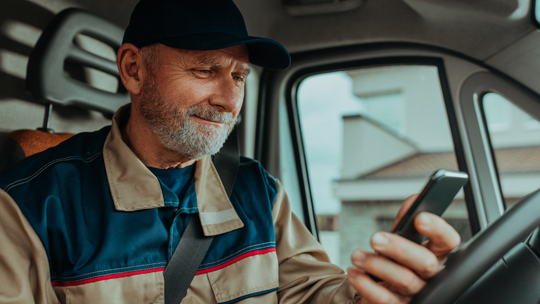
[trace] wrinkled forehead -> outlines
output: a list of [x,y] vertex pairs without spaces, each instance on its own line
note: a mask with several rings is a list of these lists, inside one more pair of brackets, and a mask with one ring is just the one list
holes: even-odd
[[215,66],[228,67],[232,66],[236,69],[246,70],[249,75],[249,56],[247,48],[245,45],[239,45],[237,46],[216,50],[196,51],[190,50],[185,52],[186,58],[190,64],[201,66]]
[[249,64],[249,54],[246,45],[239,45],[232,47],[214,50],[187,50],[186,53],[193,60],[198,61],[206,59],[211,59],[230,62],[232,61],[236,61],[240,63],[245,63]]

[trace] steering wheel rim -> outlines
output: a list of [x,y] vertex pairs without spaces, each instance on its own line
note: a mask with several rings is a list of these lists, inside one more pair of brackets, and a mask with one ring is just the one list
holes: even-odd
[[411,304],[452,304],[508,251],[527,236],[533,230],[540,225],[540,189],[520,200],[501,217],[475,236],[465,245],[459,249],[441,272],[428,281],[426,286],[413,299]]

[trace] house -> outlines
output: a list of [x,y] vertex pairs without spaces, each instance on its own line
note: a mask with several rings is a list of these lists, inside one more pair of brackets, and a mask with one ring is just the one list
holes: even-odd
[[[371,68],[347,72],[353,81],[353,91],[365,109],[365,113],[343,116],[343,133],[341,177],[334,182],[334,194],[341,202],[341,210],[339,214],[339,226],[348,228],[339,230],[340,255],[339,262],[343,268],[349,265],[349,254],[358,247],[369,248],[369,238],[376,231],[389,230],[402,202],[410,195],[420,191],[431,173],[438,169],[458,170],[445,106],[441,92],[437,68],[429,66],[397,66]],[[540,124],[501,96],[494,93],[484,96],[484,110],[499,172],[503,195],[508,206],[521,197],[540,187]],[[461,191],[443,217],[459,231],[463,240],[468,240],[471,234],[468,222],[468,214]]]

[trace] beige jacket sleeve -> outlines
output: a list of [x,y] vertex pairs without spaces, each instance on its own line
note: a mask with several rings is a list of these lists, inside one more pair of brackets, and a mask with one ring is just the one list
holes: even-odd
[[323,248],[295,215],[291,211],[287,196],[278,180],[278,193],[273,208],[273,216],[275,229],[277,253],[279,264],[279,288],[278,293],[279,303],[285,304],[314,303],[320,304],[341,303],[345,304],[360,303],[361,298],[348,282],[347,277],[343,270],[339,267],[330,263],[328,257]]
[[45,250],[41,241],[17,205],[9,195],[0,189],[0,303],[6,304],[19,303],[59,303],[51,284],[48,261]]

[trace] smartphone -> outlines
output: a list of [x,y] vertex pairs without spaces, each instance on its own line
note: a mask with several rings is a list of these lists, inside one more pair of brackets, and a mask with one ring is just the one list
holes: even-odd
[[447,208],[459,191],[465,184],[468,180],[468,175],[463,172],[444,170],[441,169],[433,173],[430,177],[427,183],[407,212],[401,219],[391,232],[399,235],[414,242],[419,244],[424,241],[424,236],[419,233],[414,226],[414,220],[417,215],[422,212],[428,212],[436,215],[441,216]]
[[[421,212],[428,212],[436,215],[441,216],[453,200],[459,191],[465,184],[468,180],[468,175],[463,172],[453,171],[441,169],[434,172],[430,177],[427,183],[407,212],[390,232],[397,234],[418,244],[420,244],[424,241],[425,237],[418,232],[414,226],[414,218]],[[369,275],[376,283],[382,280],[370,274]]]

